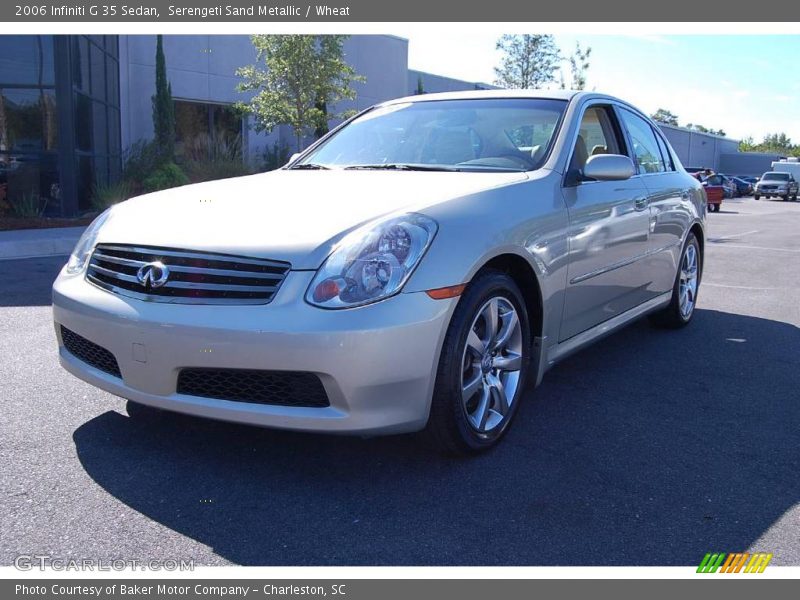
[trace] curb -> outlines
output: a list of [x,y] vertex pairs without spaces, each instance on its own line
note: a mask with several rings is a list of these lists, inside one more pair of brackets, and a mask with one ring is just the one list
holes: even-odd
[[73,249],[84,229],[82,226],[73,228],[67,228],[0,232],[0,260],[7,260],[69,255]]

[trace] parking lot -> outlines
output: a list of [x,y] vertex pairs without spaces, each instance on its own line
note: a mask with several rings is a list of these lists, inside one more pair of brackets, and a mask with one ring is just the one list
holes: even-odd
[[272,431],[177,416],[149,423],[127,418],[124,401],[74,379],[58,366],[49,303],[49,287],[65,257],[0,262],[0,533],[0,564],[11,564],[17,554],[46,554],[62,558],[194,559],[197,564],[297,565],[696,565],[707,551],[766,551],[774,553],[773,564],[800,565],[800,448],[798,444],[800,359],[800,204],[748,199],[725,200],[721,212],[709,215],[706,268],[694,323],[682,331],[653,330],[645,320],[568,359],[547,374],[542,386],[528,395],[512,430],[498,450],[474,459],[448,459],[430,454],[414,435],[364,440]]

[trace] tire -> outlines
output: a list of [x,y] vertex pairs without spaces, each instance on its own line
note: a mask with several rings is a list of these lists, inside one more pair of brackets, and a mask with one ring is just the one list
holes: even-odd
[[787,202],[790,200],[790,196],[791,195],[787,194],[781,197],[783,202]]
[[[674,329],[686,326],[691,320],[695,311],[702,273],[703,259],[696,236],[690,232],[684,245],[679,264],[680,266],[676,275],[670,303],[663,309],[649,316],[652,324],[661,327]],[[684,285],[688,294],[686,299],[691,302],[690,306],[683,308],[683,297]],[[684,278],[684,272],[688,273],[694,277]]]
[[760,195],[756,194],[754,194],[754,199],[756,200],[760,200]]
[[[529,319],[521,292],[511,276],[496,270],[486,270],[476,276],[461,297],[452,317],[445,338],[439,362],[428,423],[424,433],[438,450],[450,455],[472,455],[494,447],[506,433],[518,409],[527,378],[531,349]],[[507,339],[495,356],[490,350],[506,332]],[[496,314],[494,333],[490,325],[492,314]],[[497,364],[501,362],[509,369],[504,369]]]

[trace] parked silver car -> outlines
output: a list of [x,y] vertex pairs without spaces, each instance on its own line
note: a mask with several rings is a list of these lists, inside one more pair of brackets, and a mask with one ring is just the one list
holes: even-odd
[[129,401],[129,412],[148,406],[224,420],[286,429],[370,435],[423,430],[445,450],[467,454],[493,447],[509,428],[527,384],[539,384],[545,371],[567,355],[643,315],[671,328],[691,321],[702,273],[706,198],[699,182],[686,173],[657,127],[641,112],[617,98],[593,93],[490,91],[413,96],[376,105],[342,125],[276,172],[171,189],[130,200],[107,210],[87,229],[53,287],[54,316],[62,366],[78,377]]

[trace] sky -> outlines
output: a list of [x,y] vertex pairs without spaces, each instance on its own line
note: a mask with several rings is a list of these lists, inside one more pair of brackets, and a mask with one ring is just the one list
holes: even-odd
[[[573,35],[555,34],[555,40],[565,56],[571,54],[577,42],[592,49],[587,88],[617,96],[651,114],[661,107],[678,115],[680,125],[698,123],[710,128],[723,130],[737,140],[751,135],[758,142],[768,133],[784,132],[796,143],[800,143],[800,35]],[[490,83],[494,82],[494,66],[499,63],[500,53],[494,49],[500,31],[442,35],[415,32],[409,35],[399,34],[409,39],[409,68],[462,79]],[[568,66],[564,78],[569,81]]]

